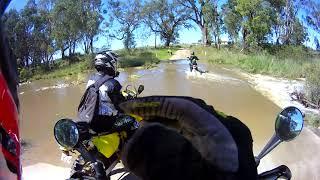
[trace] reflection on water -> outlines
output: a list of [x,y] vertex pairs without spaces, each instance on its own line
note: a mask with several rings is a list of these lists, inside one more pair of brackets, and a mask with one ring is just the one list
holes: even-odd
[[[141,96],[154,95],[168,95],[191,96],[204,99],[208,104],[212,104],[216,108],[228,114],[236,116],[249,126],[252,132],[255,143],[254,143],[256,152],[261,149],[267,139],[272,135],[275,116],[279,111],[277,107],[267,99],[255,91],[244,81],[230,71],[228,71],[210,66],[200,65],[201,68],[208,70],[215,79],[188,78],[185,70],[189,69],[187,61],[178,61],[173,63],[166,63],[160,64],[158,68],[148,70],[128,69],[120,74],[119,80],[124,87],[128,84],[136,85],[141,84],[145,84],[145,89]],[[37,81],[30,84],[22,86],[20,90],[24,94],[20,94],[21,102],[21,131],[23,139],[31,145],[23,154],[23,164],[28,165],[40,162],[51,163],[57,165],[64,165],[60,160],[60,153],[54,139],[53,132],[53,126],[58,119],[66,117],[74,118],[76,115],[76,108],[85,89],[85,84],[81,84],[76,86],[67,86],[58,88],[57,84],[62,84],[67,82],[45,81]],[[129,78],[133,75],[138,75],[140,78]],[[233,81],[237,81],[237,83],[229,83]]]

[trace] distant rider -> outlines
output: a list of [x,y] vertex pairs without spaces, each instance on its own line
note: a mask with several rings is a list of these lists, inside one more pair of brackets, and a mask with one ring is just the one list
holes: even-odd
[[199,59],[197,56],[196,57],[194,52],[192,52],[190,57],[189,58],[189,62],[190,60],[189,64],[191,73],[193,69],[193,65],[194,65],[197,67],[195,68],[198,72],[199,70],[198,69],[197,62]]

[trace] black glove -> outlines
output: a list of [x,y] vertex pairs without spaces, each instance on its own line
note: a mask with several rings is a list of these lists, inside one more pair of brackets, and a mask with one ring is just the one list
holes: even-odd
[[90,126],[87,122],[86,122],[78,121],[80,122],[76,122],[78,130],[79,130],[79,134],[81,139],[83,140],[87,140],[91,138],[91,136],[89,132]]
[[[257,172],[252,151],[252,139],[250,131],[245,125],[235,118],[221,115],[214,110],[212,106],[208,106],[203,100],[186,97],[152,96],[148,97],[139,98],[122,103],[120,106],[124,112],[141,116],[148,122],[156,120],[164,124],[174,124],[178,125],[183,133],[181,141],[180,148],[189,147],[186,143],[182,143],[186,138],[201,156],[202,162],[198,165],[201,167],[206,166],[206,168],[198,168],[200,169],[212,172],[220,172],[215,174],[233,173],[237,178],[251,179],[255,179]],[[179,156],[179,153],[169,155],[167,150],[171,148],[176,149],[174,143],[170,140],[179,138],[168,132],[172,137],[160,135],[162,130],[166,127],[156,127],[160,125],[153,125],[138,129],[125,148],[123,155],[123,161],[125,165],[135,173],[146,179],[146,174],[151,174],[147,172],[153,164],[157,165],[166,160],[160,158],[158,162],[147,162],[148,156],[161,157],[163,153],[167,153],[168,157],[172,157]],[[168,144],[169,147],[163,146],[161,151],[154,153],[150,153],[150,148],[161,148],[161,142]],[[150,134],[147,139],[143,138],[149,131],[152,127],[154,132]],[[161,171],[162,166],[156,166],[157,170]],[[160,139],[152,140],[159,134]],[[192,161],[192,155],[190,155],[189,160]],[[195,153],[193,157],[198,157]],[[139,159],[139,165],[136,161]],[[170,167],[169,163],[166,168]],[[195,152],[193,151],[189,149],[190,152]]]
[[184,178],[191,179],[200,177],[214,178],[223,177],[245,179],[256,179],[257,173],[254,158],[252,151],[252,141],[251,134],[248,128],[238,120],[232,117],[225,117],[216,112],[212,106],[208,106],[203,100],[186,97],[151,96],[149,97],[139,98],[119,104],[124,112],[141,116],[147,121],[157,121],[164,124],[175,122],[183,133],[183,137],[175,130],[167,128],[158,124],[148,125],[137,130],[124,149],[123,158],[124,164],[134,173],[144,179],[161,179],[161,174],[165,173],[171,169],[178,169],[180,170],[170,172],[178,174],[177,177],[184,177],[183,173],[189,175]]

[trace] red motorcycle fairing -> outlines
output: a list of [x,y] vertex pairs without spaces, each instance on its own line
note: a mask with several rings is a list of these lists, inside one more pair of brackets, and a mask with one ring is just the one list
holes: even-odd
[[1,140],[0,147],[0,180],[5,179],[16,179],[21,180],[21,172],[20,151],[20,145],[19,141],[20,137],[19,135],[18,120],[18,113],[16,105],[8,88],[5,80],[0,70],[0,142]]

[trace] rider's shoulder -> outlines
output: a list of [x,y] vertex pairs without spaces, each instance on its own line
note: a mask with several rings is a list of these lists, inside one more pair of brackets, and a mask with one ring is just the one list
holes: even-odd
[[110,79],[103,84],[103,85],[107,87],[109,91],[120,90],[122,87],[118,80],[117,80],[113,78]]

